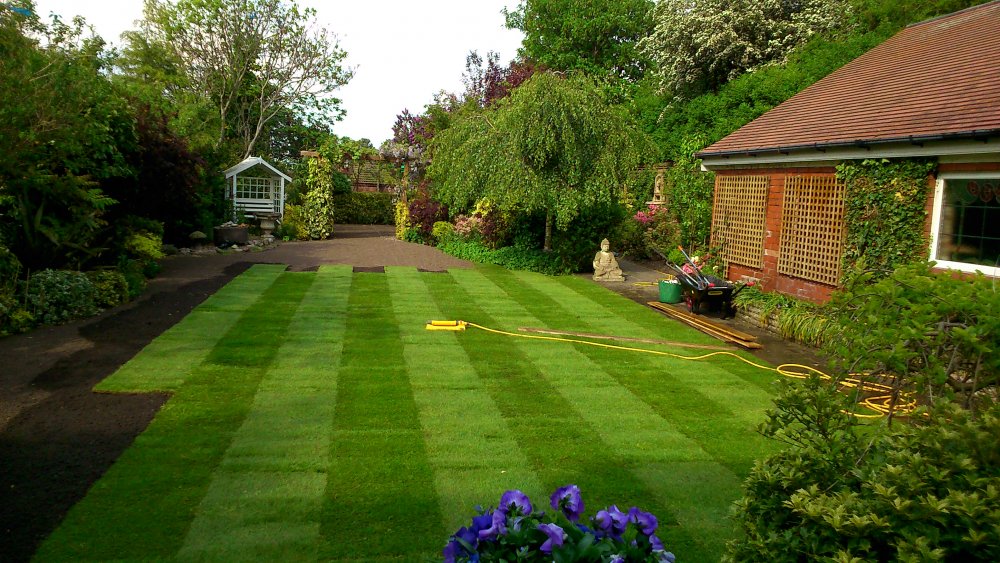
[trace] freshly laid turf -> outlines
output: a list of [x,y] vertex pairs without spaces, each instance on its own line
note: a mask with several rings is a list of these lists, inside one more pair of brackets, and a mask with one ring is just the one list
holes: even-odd
[[[469,521],[475,505],[494,506],[504,489],[521,488],[544,510],[553,489],[570,482],[581,486],[589,515],[610,504],[637,505],[660,517],[660,536],[681,561],[717,561],[730,531],[727,511],[754,459],[774,448],[753,431],[770,402],[771,373],[727,357],[697,362],[579,344],[503,336],[472,328],[463,332],[426,332],[423,324],[430,319],[461,319],[504,331],[533,327],[706,343],[711,339],[582,278],[544,276],[489,267],[445,273],[423,273],[411,268],[388,268],[386,273],[353,273],[349,267],[325,267],[310,273],[288,273],[281,266],[258,265],[233,281],[96,388],[105,392],[171,391],[173,396],[147,429],[38,550],[37,560],[279,560],[416,561],[437,559],[449,534]],[[688,357],[692,350],[668,350]]]

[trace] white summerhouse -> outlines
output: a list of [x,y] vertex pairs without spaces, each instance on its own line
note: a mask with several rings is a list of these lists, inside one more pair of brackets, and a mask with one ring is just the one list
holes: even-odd
[[233,201],[234,209],[240,210],[246,215],[275,215],[280,219],[283,215],[286,182],[291,182],[291,178],[260,157],[248,157],[236,165],[226,170],[225,175],[227,184],[226,197]]

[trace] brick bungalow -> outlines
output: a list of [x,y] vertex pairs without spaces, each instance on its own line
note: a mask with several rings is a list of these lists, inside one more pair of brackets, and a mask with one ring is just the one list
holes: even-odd
[[844,239],[844,185],[835,178],[835,165],[852,160],[919,157],[937,159],[937,175],[927,178],[934,190],[927,202],[930,256],[940,267],[967,272],[980,271],[994,277],[1000,274],[1000,87],[1000,0],[994,1],[911,26],[735,132],[697,154],[706,169],[716,173],[713,218],[713,241],[723,241],[731,280],[758,279],[763,288],[816,302],[825,301],[840,282]]

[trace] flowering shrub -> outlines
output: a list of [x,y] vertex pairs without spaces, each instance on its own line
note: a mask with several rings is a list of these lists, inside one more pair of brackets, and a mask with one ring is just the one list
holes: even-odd
[[462,238],[462,240],[474,240],[480,233],[479,227],[480,225],[480,221],[478,217],[474,215],[470,216],[460,215],[456,217],[454,228],[454,232]]
[[653,255],[652,250],[662,251],[676,246],[678,241],[677,237],[678,233],[676,222],[664,205],[649,204],[645,210],[638,211],[633,218],[640,226],[643,242],[647,249],[647,254]]
[[496,510],[478,510],[479,514],[473,518],[470,526],[460,528],[449,540],[443,552],[445,562],[516,561],[602,562],[609,563],[644,562],[674,563],[674,555],[666,550],[655,534],[658,523],[656,517],[635,507],[624,513],[614,505],[598,512],[590,520],[590,527],[579,522],[585,506],[577,485],[567,485],[556,490],[550,497],[551,515],[534,510],[529,498],[519,490],[511,490],[504,493]]

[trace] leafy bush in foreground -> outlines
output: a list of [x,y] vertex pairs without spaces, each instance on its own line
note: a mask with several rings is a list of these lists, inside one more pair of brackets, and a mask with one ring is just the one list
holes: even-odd
[[866,561],[999,561],[1000,555],[1000,451],[996,447],[996,436],[1000,435],[1000,409],[995,405],[978,416],[951,403],[941,404],[926,417],[917,417],[905,424],[863,426],[848,413],[853,400],[830,384],[815,380],[787,383],[761,430],[768,436],[787,442],[791,447],[756,464],[744,486],[744,496],[736,505],[735,517],[741,536],[729,543],[726,562]]
[[932,273],[930,264],[921,262],[899,268],[875,284],[878,273],[865,273],[851,278],[843,291],[834,296],[826,308],[835,326],[826,350],[830,357],[839,359],[841,372],[864,372],[887,379],[897,388],[917,390],[924,405],[958,398],[966,408],[977,408],[980,403],[995,401],[1000,382],[1000,299],[993,282],[980,275],[969,278],[958,277],[951,273]]

